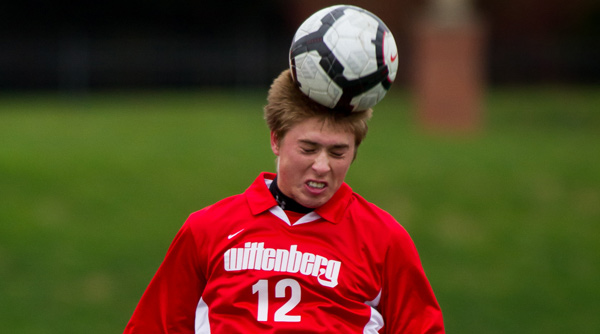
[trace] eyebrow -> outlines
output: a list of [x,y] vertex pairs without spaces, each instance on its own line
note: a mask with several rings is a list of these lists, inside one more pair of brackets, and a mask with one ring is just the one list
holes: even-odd
[[[331,146],[328,148],[335,149],[348,149],[351,147],[347,144],[335,144]],[[314,146],[322,146],[318,143],[310,140],[304,139],[300,139],[299,142],[302,143]]]

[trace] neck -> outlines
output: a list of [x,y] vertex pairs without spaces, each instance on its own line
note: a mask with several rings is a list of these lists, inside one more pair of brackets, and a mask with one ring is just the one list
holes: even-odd
[[270,191],[276,200],[278,204],[282,209],[304,214],[313,211],[314,209],[306,207],[300,204],[291,198],[285,195],[279,188],[277,184],[277,177],[275,177],[269,188]]

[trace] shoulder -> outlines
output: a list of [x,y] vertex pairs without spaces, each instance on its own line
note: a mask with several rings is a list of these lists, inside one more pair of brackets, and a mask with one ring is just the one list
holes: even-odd
[[405,229],[402,226],[390,213],[373,203],[368,201],[358,194],[353,192],[352,195],[352,199],[349,206],[349,210],[353,215],[370,224],[374,224],[378,227],[400,232],[406,233]]
[[414,242],[410,234],[391,214],[374,204],[369,202],[359,195],[354,192],[351,210],[359,218],[359,222],[355,224],[357,228],[361,230],[366,239],[370,239],[373,244],[374,249],[379,249],[385,253],[385,261],[386,265],[398,268],[414,267],[419,268],[421,267],[418,251]]
[[250,214],[242,194],[238,194],[223,199],[211,205],[190,214],[181,229],[192,235],[197,245],[202,245],[213,249],[219,241],[226,240],[228,235],[236,226],[240,221],[247,220]]
[[224,233],[231,233],[231,229],[236,227],[240,224],[252,219],[276,204],[274,199],[267,188],[265,179],[271,176],[271,174],[265,173],[261,173],[249,187],[243,192],[223,199],[198,211],[191,213],[185,223],[196,236],[204,238],[219,237]]
[[375,242],[381,247],[388,249],[396,249],[396,251],[414,253],[414,244],[412,239],[408,232],[390,213],[373,203],[368,201],[356,193],[352,193],[353,197],[349,205],[347,215],[356,229]]
[[203,208],[190,214],[187,220],[188,224],[195,226],[209,223],[216,220],[220,220],[224,218],[239,215],[244,212],[247,207],[243,194],[239,194],[227,197],[213,204]]

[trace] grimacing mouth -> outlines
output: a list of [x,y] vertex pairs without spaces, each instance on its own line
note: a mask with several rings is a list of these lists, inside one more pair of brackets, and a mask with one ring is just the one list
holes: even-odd
[[310,187],[318,189],[322,189],[326,187],[328,185],[324,182],[312,181],[308,181],[307,184]]

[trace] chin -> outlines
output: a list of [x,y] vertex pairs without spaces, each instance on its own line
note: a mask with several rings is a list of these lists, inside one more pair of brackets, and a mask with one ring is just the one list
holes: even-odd
[[308,200],[301,203],[300,204],[306,207],[315,209],[318,208],[323,205],[328,201],[326,200],[316,200],[312,199],[314,200]]

